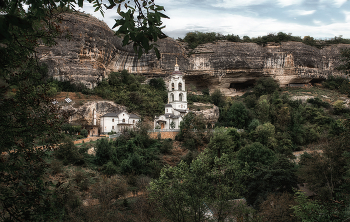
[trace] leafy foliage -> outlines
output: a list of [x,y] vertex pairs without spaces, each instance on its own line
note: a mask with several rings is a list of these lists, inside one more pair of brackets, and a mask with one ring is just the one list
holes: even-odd
[[350,39],[344,39],[341,37],[336,37],[326,40],[316,40],[312,37],[308,36],[304,36],[302,39],[300,36],[292,36],[292,33],[287,34],[282,32],[274,33],[269,33],[268,35],[250,38],[249,36],[245,36],[241,39],[238,35],[231,34],[223,35],[219,33],[211,32],[204,33],[202,32],[196,31],[187,33],[184,39],[178,39],[181,41],[187,42],[190,48],[192,49],[196,48],[199,44],[212,43],[221,40],[226,40],[232,42],[247,42],[256,43],[260,45],[265,46],[269,43],[278,43],[290,41],[302,42],[307,45],[318,47],[322,47],[327,46],[333,44],[340,44],[338,43],[348,44],[350,43]]
[[162,79],[157,79],[151,80],[149,85],[147,84],[142,84],[144,77],[136,75],[130,74],[125,70],[119,72],[112,72],[109,76],[108,80],[105,79],[99,83],[97,87],[94,88],[94,92],[98,95],[105,99],[114,100],[117,104],[121,104],[127,106],[130,113],[136,111],[143,116],[154,116],[163,113],[164,109],[164,105],[167,101],[167,92]]
[[176,140],[184,142],[184,146],[188,149],[194,151],[192,150],[196,150],[202,145],[209,142],[210,135],[204,131],[206,131],[206,126],[203,120],[202,116],[197,116],[193,113],[188,113],[183,119],[183,120],[180,124],[180,130],[179,134],[176,135]]
[[208,217],[205,213],[210,210],[209,206],[216,210],[218,221],[224,221],[229,215],[236,214],[237,217],[240,211],[237,210],[237,205],[229,200],[240,198],[244,189],[241,182],[243,176],[246,172],[240,168],[237,162],[229,159],[227,155],[224,155],[220,158],[213,159],[206,155],[202,154],[189,165],[181,161],[178,166],[164,168],[161,172],[159,179],[152,181],[149,188],[151,197],[156,203],[160,210],[166,217],[172,221],[203,221]]

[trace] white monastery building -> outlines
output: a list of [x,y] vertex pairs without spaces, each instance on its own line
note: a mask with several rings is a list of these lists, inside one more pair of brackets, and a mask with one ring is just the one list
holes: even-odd
[[179,71],[179,67],[176,59],[176,63],[174,71],[171,75],[171,79],[169,83],[168,90],[168,99],[169,103],[165,105],[165,114],[158,117],[156,115],[154,122],[154,127],[162,129],[180,129],[180,123],[183,119],[184,116],[188,113],[187,100],[187,93],[185,89],[185,81],[183,78],[183,74]]
[[102,134],[106,134],[110,132],[121,132],[124,130],[129,129],[133,129],[136,125],[137,122],[140,121],[140,117],[134,114],[130,114],[124,111],[123,112],[115,113],[108,113],[104,115],[100,118],[100,124],[101,132]]

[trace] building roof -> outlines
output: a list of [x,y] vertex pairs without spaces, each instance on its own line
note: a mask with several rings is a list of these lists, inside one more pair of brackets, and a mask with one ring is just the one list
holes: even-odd
[[103,117],[118,117],[118,114],[116,113],[108,113],[102,116]]
[[177,111],[181,113],[186,113],[187,111],[188,110],[180,109],[174,109]]
[[129,114],[129,118],[135,118],[140,119],[140,117],[134,114]]
[[166,104],[165,107],[172,107],[172,105],[170,104]]
[[134,114],[130,114],[124,111],[120,111],[122,112],[114,113],[108,113],[102,116],[103,117],[118,117],[119,114],[123,112],[125,112],[128,116],[129,114],[129,118],[135,118],[140,119],[140,117]]
[[173,75],[177,74],[182,75],[182,72],[178,71],[175,71],[171,74]]

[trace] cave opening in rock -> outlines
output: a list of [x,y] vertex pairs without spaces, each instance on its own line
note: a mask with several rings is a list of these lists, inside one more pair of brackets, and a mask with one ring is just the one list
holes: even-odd
[[313,78],[309,83],[313,84],[311,85],[319,84],[323,83],[326,79],[322,78]]
[[256,81],[253,78],[252,80],[248,80],[244,82],[234,82],[230,83],[230,89],[235,89],[237,91],[246,91],[246,90],[254,87]]

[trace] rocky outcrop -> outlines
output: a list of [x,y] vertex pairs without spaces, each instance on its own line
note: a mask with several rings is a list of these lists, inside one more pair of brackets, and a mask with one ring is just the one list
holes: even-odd
[[139,60],[131,46],[122,47],[121,39],[115,36],[105,23],[91,16],[80,14],[64,14],[61,29],[70,34],[70,38],[58,38],[56,47],[39,47],[41,58],[48,66],[50,75],[57,79],[83,83],[89,87],[94,87],[98,81],[106,77],[110,72],[126,69],[130,72],[144,75],[149,78],[156,77],[166,77],[173,72],[176,57],[181,70],[185,75],[186,85],[192,85],[200,90],[208,87],[211,91],[219,89],[227,95],[238,95],[240,91],[254,84],[256,78],[270,76],[276,79],[283,86],[293,83],[305,83],[332,75],[342,75],[335,69],[339,64],[339,57],[341,49],[350,47],[343,44],[329,46],[322,49],[309,46],[299,42],[284,42],[280,44],[271,44],[264,47],[253,43],[239,43],[223,41],[201,45],[192,51],[188,50],[185,44],[168,38],[157,41],[161,55],[161,60],[157,59],[154,53],[145,54]]
[[70,117],[69,118],[69,122],[84,125],[93,125],[93,113],[95,109],[96,115],[96,122],[98,126],[100,123],[100,117],[107,113],[113,112],[115,113],[123,111],[126,111],[126,107],[115,103],[110,101],[91,101],[93,102],[88,102],[78,108],[74,108],[73,104],[66,106],[61,107],[62,112],[66,113],[66,116]]
[[198,111],[194,109],[191,109],[191,113],[192,112],[196,115],[201,115],[205,121],[206,123],[210,123],[213,124],[217,122],[219,118],[219,108],[216,106],[212,104],[196,103],[196,102],[192,104],[196,107],[207,107],[206,109],[200,110]]

